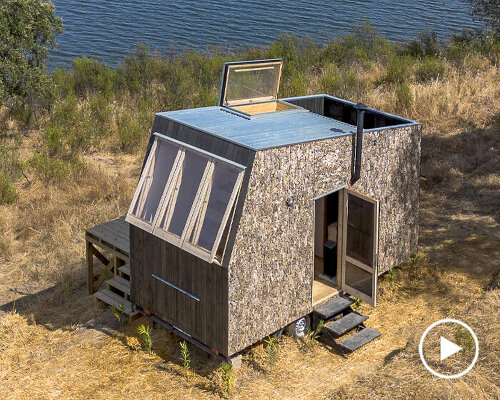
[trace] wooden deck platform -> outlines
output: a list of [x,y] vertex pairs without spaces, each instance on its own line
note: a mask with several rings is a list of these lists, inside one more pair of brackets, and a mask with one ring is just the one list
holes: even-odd
[[[129,225],[125,220],[125,216],[100,224],[86,230],[86,255],[88,275],[88,285],[89,295],[97,291],[106,278],[110,275],[118,275],[118,268],[122,265],[129,262],[130,243],[129,240]],[[106,268],[99,277],[94,276],[94,255]],[[111,255],[112,259],[110,260],[102,253],[103,251]]]

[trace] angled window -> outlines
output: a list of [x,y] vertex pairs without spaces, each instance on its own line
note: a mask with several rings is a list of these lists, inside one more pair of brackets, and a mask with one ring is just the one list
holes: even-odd
[[217,254],[217,246],[221,240],[229,218],[233,204],[240,186],[242,173],[241,175],[241,170],[219,161],[212,161],[213,167],[210,172],[207,181],[200,206],[196,214],[196,218],[186,238],[185,248],[196,247],[210,253],[210,258],[213,259]]
[[152,146],[133,198],[126,220],[135,225],[152,233],[154,220],[165,188],[168,181],[172,178],[174,167],[178,162],[180,146],[171,143],[156,139]]
[[209,262],[221,262],[234,210],[234,206],[240,187],[245,167],[169,138],[157,135],[147,160],[127,216],[127,221]]

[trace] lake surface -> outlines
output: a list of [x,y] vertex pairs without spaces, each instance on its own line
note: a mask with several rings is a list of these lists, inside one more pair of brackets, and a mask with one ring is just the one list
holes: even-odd
[[394,41],[414,40],[422,30],[433,30],[443,39],[461,31],[464,27],[473,28],[479,25],[471,19],[469,6],[464,0],[422,0],[418,1],[366,0],[321,1],[263,0],[220,1],[210,0],[190,1],[186,0],[168,1],[140,0],[53,0],[56,6],[56,14],[63,18],[65,32],[57,37],[58,47],[51,52],[50,66],[69,65],[75,57],[84,55],[94,57],[114,66],[133,50],[138,42],[144,42],[163,53],[180,52],[188,48],[204,50],[211,46],[220,46],[231,49],[252,45],[268,45],[282,33],[310,36],[320,43],[326,39],[352,32],[353,26],[368,20],[381,34]]

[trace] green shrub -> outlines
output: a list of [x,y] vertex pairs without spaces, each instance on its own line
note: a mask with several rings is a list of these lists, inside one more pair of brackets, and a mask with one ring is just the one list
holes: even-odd
[[73,86],[75,93],[81,96],[87,95],[89,93],[99,92],[109,96],[113,90],[116,76],[116,72],[104,63],[99,63],[98,60],[86,57],[81,57],[73,60],[73,68],[72,72],[74,81]]
[[398,110],[402,111],[406,111],[412,106],[413,102],[413,96],[409,86],[406,82],[402,82],[397,85],[395,90],[396,96],[396,106]]
[[438,41],[437,34],[433,32],[424,31],[419,34],[419,38],[403,46],[400,52],[403,55],[408,55],[419,58],[422,57],[435,57],[441,54],[441,49]]
[[431,80],[436,79],[443,76],[445,71],[445,67],[443,63],[440,59],[433,57],[425,57],[417,62],[415,72],[415,76],[418,81],[422,82]]
[[103,137],[107,137],[111,135],[112,131],[111,127],[112,109],[110,102],[105,96],[101,94],[90,96],[88,103],[82,111],[84,118],[82,118],[82,125],[79,129],[85,132],[86,140],[89,145],[98,143]]
[[0,204],[8,204],[12,203],[16,200],[18,196],[15,188],[10,178],[2,173],[0,173]]
[[306,74],[302,72],[298,71],[294,71],[294,73],[285,78],[280,85],[280,97],[288,97],[299,96],[307,94],[308,90],[308,83]]
[[125,113],[117,117],[118,135],[119,142],[120,148],[124,151],[129,152],[133,152],[140,143],[147,132],[143,130],[143,129],[137,117],[136,116]]
[[71,174],[76,174],[81,172],[85,169],[85,165],[83,161],[76,157],[65,159],[56,158],[49,156],[47,152],[36,152],[29,162],[29,164],[39,179],[48,183],[59,183]]
[[340,69],[333,63],[328,65],[323,75],[320,80],[319,85],[322,92],[347,99],[356,100],[362,97],[368,88],[367,83],[361,80],[360,81],[358,72],[354,69],[346,69],[344,68]]
[[138,92],[151,82],[153,77],[155,68],[152,64],[154,60],[152,58],[149,51],[149,47],[145,44],[139,43],[132,54],[124,59],[122,63],[117,66],[117,79],[121,88],[126,89],[134,93]]
[[330,41],[327,44],[320,52],[319,58],[323,64],[333,62],[340,66],[345,66],[362,65],[367,66],[374,61],[384,61],[391,57],[395,53],[396,46],[383,37],[379,35],[375,28],[368,21],[353,27],[354,33],[346,35],[341,38]]
[[406,55],[392,57],[388,62],[386,69],[386,73],[383,79],[384,83],[399,83],[407,81],[411,77],[415,61],[413,57]]
[[63,147],[62,136],[62,129],[60,125],[55,124],[53,125],[47,125],[44,134],[44,139],[48,152],[49,156],[53,156],[57,155],[61,153]]

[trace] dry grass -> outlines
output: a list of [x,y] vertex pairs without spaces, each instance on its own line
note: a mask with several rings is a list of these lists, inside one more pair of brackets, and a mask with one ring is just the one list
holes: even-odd
[[[363,307],[362,311],[370,315],[368,325],[383,332],[381,338],[350,356],[342,356],[321,343],[308,347],[289,338],[280,338],[275,366],[270,370],[265,345],[257,344],[244,353],[243,367],[236,372],[234,389],[230,397],[237,399],[259,398],[410,399],[496,399],[499,392],[499,341],[500,323],[497,317],[500,291],[498,283],[491,286],[500,269],[500,170],[500,139],[499,130],[500,70],[478,59],[469,61],[465,71],[460,72],[447,65],[447,79],[409,85],[415,100],[407,115],[424,123],[420,231],[420,260],[417,268],[408,265],[396,270],[393,286],[381,278],[378,308]],[[94,154],[86,157],[89,168],[77,181],[48,186],[39,182],[19,183],[20,201],[0,208],[0,303],[4,312],[0,317],[0,397],[4,399],[159,398],[224,398],[218,362],[191,346],[192,371],[185,372],[181,367],[179,339],[161,329],[153,330],[153,354],[141,351],[136,332],[136,325],[149,322],[143,318],[121,329],[109,311],[103,313],[85,293],[83,228],[125,213],[137,178],[141,154],[133,156]],[[428,373],[419,360],[417,347],[421,334],[430,323],[445,317],[461,319],[475,329],[480,343],[479,362],[467,376],[453,381],[438,380]],[[395,96],[392,87],[382,87],[368,93],[366,104],[394,112]],[[373,79],[384,72],[379,65]]]

